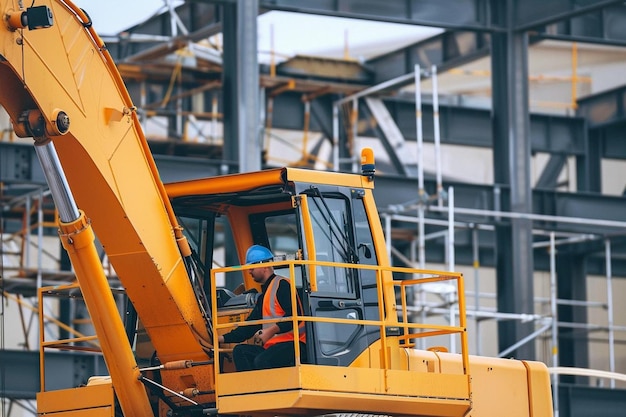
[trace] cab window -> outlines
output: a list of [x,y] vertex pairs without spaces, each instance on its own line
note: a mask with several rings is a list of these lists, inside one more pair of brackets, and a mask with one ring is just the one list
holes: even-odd
[[[356,254],[354,248],[352,235],[351,220],[349,214],[348,200],[342,194],[326,194],[322,195],[309,197],[309,208],[315,244],[316,260],[320,261],[347,264],[354,263]],[[320,266],[317,271],[317,284],[318,292],[331,294],[335,296],[353,298],[357,296],[356,291],[354,270],[348,267],[338,267]]]

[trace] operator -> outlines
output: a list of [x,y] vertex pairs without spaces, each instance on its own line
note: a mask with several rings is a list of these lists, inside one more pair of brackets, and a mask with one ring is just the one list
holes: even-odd
[[[238,343],[253,337],[254,344],[237,344],[233,350],[233,357],[236,370],[240,371],[295,366],[295,351],[293,325],[292,320],[276,323],[268,323],[261,325],[240,326],[218,338],[220,343]],[[290,281],[286,278],[275,274],[272,266],[262,265],[273,260],[273,253],[265,247],[260,245],[253,245],[247,250],[245,265],[259,265],[248,270],[255,282],[261,284],[262,291],[254,308],[247,317],[247,321],[285,317],[292,316],[291,288]],[[306,356],[306,337],[304,323],[300,323],[298,328],[301,362]],[[297,301],[298,315],[302,314],[301,302],[298,296]]]

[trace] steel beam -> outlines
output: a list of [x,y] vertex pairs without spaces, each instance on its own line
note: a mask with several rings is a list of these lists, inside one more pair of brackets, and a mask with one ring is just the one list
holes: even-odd
[[237,172],[244,172],[257,170],[261,169],[260,122],[260,100],[258,60],[257,55],[256,22],[258,11],[258,0],[238,0],[223,5],[224,17],[224,50],[223,89],[224,111],[224,137],[228,138],[224,143],[224,159],[231,162],[237,161],[238,165]]
[[[586,125],[583,117],[571,117],[551,115],[534,114],[530,116],[531,152],[541,152],[553,154],[584,155],[586,151]],[[450,104],[440,103],[440,116],[441,144],[447,144],[489,148],[493,146],[492,116],[490,109],[464,107]],[[277,128],[301,130],[303,109],[300,93],[287,92],[274,97],[274,113],[272,126]],[[411,141],[416,141],[415,116],[415,101],[413,97],[402,95],[382,99],[405,139]],[[434,142],[433,112],[431,103],[424,99],[422,110],[424,141]],[[378,136],[372,128],[358,133],[364,136]],[[319,124],[312,123],[311,130],[323,130]],[[603,155],[608,158],[619,158],[620,152],[615,155]],[[321,101],[321,105],[330,105],[328,101]],[[367,122],[365,116],[360,115],[362,122]],[[620,150],[617,146],[611,149]]]
[[[390,73],[389,78],[409,72],[418,61],[423,66],[437,65],[443,69],[449,66],[456,66],[489,53],[487,33],[503,29],[489,24],[486,17],[491,11],[486,0],[458,0],[452,5],[458,13],[449,13],[450,3],[433,0],[398,0],[386,2],[382,14],[380,2],[351,0],[340,2],[283,1],[264,0],[259,3],[264,10],[279,10],[362,19],[387,21],[444,28],[448,31],[419,43],[398,50],[368,62],[368,66],[380,74]],[[626,8],[620,0],[587,0],[583,6],[569,0],[558,0],[547,3],[543,0],[517,1],[515,7],[517,11],[516,30],[533,30],[532,41],[546,39],[625,46],[626,38],[622,29],[626,24]],[[113,57],[117,60],[141,60],[170,53],[189,42],[207,38],[222,31],[222,17],[218,9],[220,5],[233,2],[221,0],[186,1],[175,9],[182,22],[189,30],[190,34],[170,38],[171,25],[168,13],[157,15],[117,35],[109,34],[104,38]]]
[[[39,351],[0,350],[0,397],[15,399],[34,399],[36,394],[40,390]],[[108,371],[102,357],[98,355],[75,352],[70,353],[62,352],[49,352],[45,354],[46,390],[55,390],[76,387],[87,383],[90,376],[95,375],[107,375]]]
[[516,31],[526,31],[542,26],[564,21],[580,16],[607,9],[614,10],[615,6],[623,5],[623,1],[619,0],[587,0],[583,1],[561,0],[551,0],[547,2],[544,0],[513,0],[512,7],[513,16],[512,25],[506,25]]
[[[560,216],[568,216],[611,220],[626,222],[626,214],[623,197],[586,193],[572,193],[553,190],[533,190],[533,213]],[[163,155],[154,155],[163,182],[171,182],[220,175],[222,161],[203,158],[197,158]],[[407,203],[417,191],[417,179],[400,176],[386,175],[377,175],[375,192],[380,209]],[[495,210],[494,198],[496,186],[487,184],[474,184],[444,179],[444,187],[454,186],[456,206],[461,207]],[[18,152],[12,155],[21,159],[35,157],[32,146],[4,143],[0,141],[0,155],[11,155],[11,149],[19,148]],[[25,181],[31,184],[29,190],[33,190],[32,183],[39,184],[38,180],[40,173],[39,165],[33,164],[30,172],[23,175]],[[593,227],[582,225],[576,225],[558,230],[586,233],[592,231]],[[435,191],[435,183],[428,177],[425,184],[426,192],[432,195]],[[502,198],[508,198],[509,189],[505,186],[498,186]],[[0,178],[4,182],[10,179]],[[12,164],[10,157],[7,163]]]
[[[393,0],[382,3],[376,0],[344,0],[337,2],[330,2],[303,0],[260,0],[262,11],[277,10],[417,25],[472,32],[491,32],[504,30],[501,26],[490,23],[488,17],[492,12],[488,0],[457,0],[445,2],[437,0]],[[515,5],[516,14],[515,29],[537,31],[540,37],[599,43],[624,42],[623,28],[626,15],[626,9],[621,0],[587,0],[583,2],[574,2],[570,0],[554,0],[547,2],[540,0],[516,0]],[[115,36],[107,36],[106,40],[113,55],[116,59],[136,54],[163,42],[158,36],[170,36],[171,20],[167,12],[153,17]],[[221,17],[218,8],[233,2],[222,0],[196,0],[184,2],[175,9],[182,22],[190,30],[190,40],[205,38],[221,30]],[[447,46],[444,53],[453,52]],[[153,41],[149,37],[150,33],[154,36]],[[443,41],[450,47],[449,41]],[[450,13],[452,7],[456,12]]]
[[[488,2],[484,0],[457,0],[445,2],[438,0],[393,0],[382,2],[378,0],[348,0],[332,1],[290,0],[261,0],[260,4],[263,9],[276,10],[350,18],[363,19],[376,21],[467,30],[489,31],[499,29],[491,27],[488,21]],[[454,8],[454,14],[449,11]]]
[[[614,222],[626,223],[626,213],[623,209],[624,198],[612,196],[595,196],[591,194],[575,194],[550,190],[534,191],[533,192],[533,213],[559,217],[580,219],[578,223],[559,223],[548,221],[534,221],[533,229],[576,235],[594,235],[596,240],[575,246],[577,256],[585,257],[588,275],[605,275],[604,247],[602,241],[603,237],[611,237],[613,244],[612,261],[614,277],[626,278],[626,228],[614,227],[601,227],[589,224],[585,219]],[[497,225],[507,223],[506,219],[499,219],[494,216],[469,215],[456,213],[455,218],[458,223],[455,238],[455,260],[460,265],[473,265],[471,229],[469,225],[481,225],[479,242],[480,246],[480,265],[484,267],[495,267],[495,229]],[[418,186],[416,179],[388,176],[376,176],[374,194],[382,214],[401,212],[416,219],[416,210],[406,209],[416,202]],[[457,208],[468,208],[493,212],[497,207],[496,201],[508,198],[509,188],[489,185],[466,184],[452,181],[444,181],[444,187],[454,187],[455,195],[455,204]],[[417,228],[414,223],[396,221],[393,228],[399,233],[393,243],[398,248],[410,249],[410,239],[416,239]],[[429,240],[426,250],[427,262],[445,263],[445,240],[441,239]],[[549,254],[544,250],[534,249],[534,271],[549,271]],[[426,218],[442,222],[440,226],[427,226],[426,234],[446,229],[446,217],[437,212],[426,211]],[[427,193],[432,194],[436,188],[435,179],[426,179],[425,186]],[[537,234],[534,241],[540,241],[541,237]]]
[[415,165],[410,160],[410,152],[406,147],[406,142],[402,134],[382,101],[378,99],[366,97],[361,103],[367,104],[360,107],[367,117],[372,119],[373,129],[375,129],[378,137],[381,141],[385,150],[396,173],[403,175],[408,175],[409,171],[409,165]]
[[614,125],[623,125],[626,121],[626,86],[622,86],[613,89],[585,97],[577,101],[578,106],[577,115],[586,119],[590,129],[602,128]]
[[603,136],[604,136],[602,131],[595,130],[589,133],[588,149],[584,156],[577,157],[576,165],[577,173],[577,189],[582,192],[592,192],[601,193],[602,187],[602,170]]
[[621,87],[590,96],[579,100],[577,114],[585,119],[588,126],[588,148],[585,153],[585,157],[577,161],[578,190],[584,191],[601,192],[602,188],[601,162],[602,158],[619,159],[626,159],[626,142],[623,138],[623,133],[626,128],[626,87]]
[[464,64],[489,55],[490,49],[489,36],[483,32],[461,31],[447,31],[405,47],[389,52],[366,61],[366,65],[374,71],[376,84],[413,72],[416,64],[419,64],[421,68],[431,68],[432,65],[436,65],[441,73]]
[[[514,12],[514,20],[508,25],[490,22],[489,17],[495,13],[495,9],[488,0],[460,0],[442,2],[437,0],[393,0],[382,3],[375,0],[345,0],[337,2],[330,2],[299,0],[261,0],[261,6],[266,9],[324,15],[443,28],[449,30],[482,33],[493,33],[505,31],[509,28],[519,32],[532,31],[539,34],[539,39],[557,39],[566,41],[621,45],[626,45],[626,38],[623,29],[626,19],[626,7],[621,0],[587,0],[583,2],[568,0],[515,0],[512,5]],[[432,49],[431,54],[437,61],[439,53],[443,55],[455,50],[446,48]],[[454,13],[450,13],[450,9],[454,9]]]
[[552,155],[548,161],[535,185],[536,188],[541,189],[556,189],[558,186],[558,179],[562,171],[564,166],[566,165],[567,159],[565,155]]

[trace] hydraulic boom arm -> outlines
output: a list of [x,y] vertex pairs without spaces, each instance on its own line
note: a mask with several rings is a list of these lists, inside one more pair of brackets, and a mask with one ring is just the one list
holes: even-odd
[[[77,204],[88,216],[99,239],[163,362],[180,359],[201,360],[207,358],[206,349],[210,339],[202,311],[199,307],[184,264],[184,257],[188,251],[150,154],[133,105],[114,64],[102,41],[91,27],[91,22],[84,12],[69,2],[58,0],[37,1],[35,7],[23,8],[20,1],[0,0],[3,22],[0,33],[0,103],[6,109],[19,136],[32,137],[40,144],[53,141]],[[100,312],[91,312],[92,317]]]

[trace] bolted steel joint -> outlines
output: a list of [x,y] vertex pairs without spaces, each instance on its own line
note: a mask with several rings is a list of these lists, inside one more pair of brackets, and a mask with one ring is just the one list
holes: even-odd
[[15,128],[16,134],[21,137],[26,137],[31,136],[35,138],[41,138],[45,136],[45,120],[41,112],[37,110],[26,110],[21,113],[18,119],[18,124],[20,128],[16,125]]
[[53,122],[56,127],[57,134],[63,135],[69,131],[70,123],[70,119],[66,112],[59,110],[55,110],[56,116]]
[[70,123],[69,117],[65,111],[58,109],[53,110],[50,120],[49,121],[39,109],[30,109],[22,112],[14,126],[14,130],[17,136],[22,137],[33,137],[39,143],[44,143],[51,137],[64,135],[69,131]]

